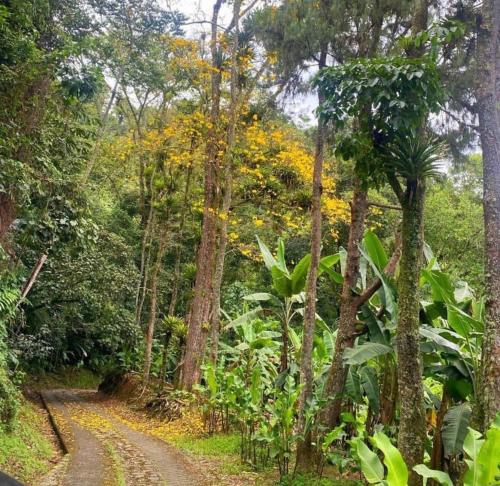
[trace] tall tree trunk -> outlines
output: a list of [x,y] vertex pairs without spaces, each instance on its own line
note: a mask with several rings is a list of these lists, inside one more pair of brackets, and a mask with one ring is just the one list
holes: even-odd
[[342,401],[342,396],[349,368],[344,364],[343,357],[345,350],[352,347],[356,338],[356,323],[358,304],[356,297],[352,290],[356,285],[359,273],[360,258],[359,245],[363,237],[366,216],[368,207],[367,194],[359,179],[355,176],[353,199],[351,205],[351,221],[347,252],[347,264],[345,272],[341,297],[340,314],[333,361],[329,370],[323,393],[323,395],[328,401],[321,413],[320,424],[329,430],[336,425],[340,416]]
[[[183,199],[183,203],[181,211],[181,217],[179,225],[179,229],[178,240],[176,244],[175,254],[174,275],[174,281],[172,287],[172,292],[168,311],[168,315],[172,317],[175,313],[177,303],[180,279],[181,255],[181,244],[183,240],[184,232],[184,228],[188,206],[189,194],[193,169],[193,165],[191,161],[187,169],[186,180]],[[193,154],[194,148],[194,142],[192,142],[191,149],[191,155]]]
[[217,199],[217,188],[216,171],[218,147],[218,135],[220,111],[221,55],[218,39],[218,18],[222,0],[218,0],[214,3],[211,30],[211,53],[212,61],[211,82],[211,111],[210,116],[211,126],[207,144],[207,155],[204,166],[204,206],[202,232],[197,258],[197,271],[193,298],[190,311],[181,381],[181,387],[189,391],[199,380],[201,363],[205,352],[206,331],[203,327],[207,327],[210,311],[210,305],[212,296],[213,270],[216,251],[216,239],[217,209],[215,203]]
[[425,435],[425,420],[421,357],[420,358],[419,319],[419,281],[423,258],[423,215],[425,195],[425,186],[423,182],[414,182],[408,181],[405,193],[400,201],[403,209],[402,233],[402,250],[398,283],[397,342],[398,389],[400,400],[400,419],[398,435],[398,446],[410,472],[409,486],[422,484],[422,478],[412,471],[414,466],[423,462]]
[[[300,381],[303,385],[299,400],[299,411],[298,428],[304,438],[297,443],[296,467],[297,471],[311,471],[314,466],[311,428],[306,422],[306,411],[307,401],[311,399],[313,394],[313,368],[312,355],[315,325],[316,321],[316,304],[318,269],[321,256],[321,231],[322,215],[321,211],[322,183],[322,177],[326,137],[326,127],[324,121],[320,120],[317,127],[315,158],[313,176],[311,220],[311,259],[307,279],[302,342],[300,360]],[[323,69],[326,64],[327,46],[323,44],[320,55],[319,69]],[[324,97],[320,91],[318,95],[319,106],[323,103]]]
[[159,238],[158,246],[155,263],[151,277],[151,287],[150,308],[149,317],[146,335],[146,343],[143,376],[146,383],[149,379],[152,357],[152,347],[157,314],[157,294],[158,278],[166,245],[166,231],[162,229]]
[[488,427],[500,409],[500,246],[499,242],[500,228],[500,56],[500,0],[484,0],[482,8],[482,20],[478,37],[477,71],[477,112],[479,116],[480,135],[483,157],[483,196],[485,235],[485,255],[486,323],[483,343],[481,380],[483,385],[480,399],[481,419],[484,430]]
[[233,21],[234,27],[231,54],[229,122],[227,136],[227,142],[225,158],[224,177],[224,193],[221,213],[222,217],[220,222],[219,237],[219,245],[215,268],[212,299],[211,332],[211,339],[210,360],[214,365],[217,359],[220,328],[220,308],[221,288],[223,277],[226,247],[227,245],[227,230],[229,215],[232,199],[233,171],[233,151],[235,143],[236,133],[236,126],[238,117],[239,75],[238,65],[239,35],[240,16],[241,0],[235,0],[233,8]]

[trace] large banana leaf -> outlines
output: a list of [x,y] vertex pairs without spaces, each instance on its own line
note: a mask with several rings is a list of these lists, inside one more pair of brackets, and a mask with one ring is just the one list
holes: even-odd
[[385,345],[377,343],[371,342],[367,342],[345,350],[343,358],[345,363],[349,365],[359,365],[364,363],[373,358],[389,353],[393,351],[392,347]]
[[382,244],[377,236],[371,231],[367,231],[364,236],[363,243],[364,249],[369,256],[371,261],[380,272],[383,272],[388,262],[388,257]]
[[379,269],[377,265],[372,259],[370,255],[365,248],[360,248],[360,251],[364,258],[367,260],[376,276],[379,278],[382,283],[385,299],[385,304],[388,311],[391,315],[395,317],[397,312],[396,310],[397,308],[395,291],[390,283],[388,278],[383,271]]
[[256,236],[257,241],[264,261],[266,267],[270,270],[275,266],[278,266],[278,262],[272,254],[268,247],[262,242],[258,236]]
[[486,433],[486,439],[478,454],[477,461],[480,471],[478,484],[492,485],[500,483],[497,478],[500,477],[500,428],[492,426]]
[[407,486],[408,478],[408,469],[399,450],[393,445],[388,437],[383,432],[376,432],[371,439],[375,446],[383,452],[384,456],[384,463],[387,468],[387,483],[391,486]]
[[448,323],[452,329],[464,338],[468,338],[473,331],[475,332],[482,333],[484,330],[484,326],[482,322],[475,319],[467,314],[457,307],[450,304],[447,307],[447,318]]
[[369,484],[379,484],[383,482],[384,478],[384,469],[382,464],[376,453],[370,450],[365,443],[360,439],[356,439],[356,451],[361,463],[361,469],[366,479]]
[[442,436],[445,455],[450,456],[456,454],[461,453],[463,449],[464,440],[467,433],[469,422],[471,415],[471,407],[466,403],[464,403],[450,408],[444,418],[444,422],[442,430]]
[[421,273],[422,275],[422,279],[430,285],[432,297],[434,301],[444,302],[448,304],[456,304],[454,293],[454,288],[451,283],[449,275],[443,272],[436,270],[431,270],[423,269]]
[[438,482],[439,484],[447,486],[454,486],[452,481],[448,474],[442,471],[432,470],[423,464],[419,464],[412,469],[418,473],[418,474],[424,478],[424,483],[425,485],[428,479],[432,479]]
[[373,410],[377,415],[380,409],[380,405],[379,386],[376,372],[373,368],[369,366],[365,366],[360,370],[361,385],[364,391],[368,398],[369,403],[372,410]]
[[293,294],[298,294],[304,290],[311,259],[311,255],[307,254],[299,261],[293,270],[291,276],[291,288]]

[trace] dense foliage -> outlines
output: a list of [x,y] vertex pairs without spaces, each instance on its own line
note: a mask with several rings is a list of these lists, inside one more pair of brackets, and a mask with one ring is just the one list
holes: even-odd
[[[20,384],[26,374],[77,365],[101,373],[140,373],[145,385],[162,390],[167,382],[199,397],[208,433],[239,431],[242,461],[257,469],[277,465],[281,477],[304,471],[320,475],[331,465],[342,479],[361,471],[370,484],[421,484],[423,476],[442,484],[492,485],[498,472],[499,428],[495,418],[499,373],[495,366],[495,262],[488,221],[483,226],[483,185],[494,179],[484,176],[476,129],[476,92],[453,77],[475,77],[470,43],[481,43],[486,27],[479,27],[491,3],[414,1],[348,2],[334,0],[273,2],[215,1],[209,30],[198,36],[185,16],[157,0],[46,0],[39,2],[16,0],[0,4],[0,423],[7,429],[15,423]],[[318,125],[291,115],[286,105],[293,95],[307,91],[317,94]],[[233,18],[224,30],[220,8]]]

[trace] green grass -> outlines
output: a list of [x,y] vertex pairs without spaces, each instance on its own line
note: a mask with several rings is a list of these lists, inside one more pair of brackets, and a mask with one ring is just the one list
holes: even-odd
[[305,476],[301,475],[299,476],[282,478],[277,484],[280,486],[353,486],[362,485],[363,483],[359,481],[353,480],[340,479],[320,478],[313,476]]
[[67,388],[90,389],[96,389],[101,381],[101,377],[93,372],[84,368],[64,367],[55,372],[44,372],[32,375],[28,377],[27,384],[37,389],[44,388]]
[[239,455],[240,449],[240,437],[236,434],[215,434],[215,435],[199,438],[194,438],[186,436],[180,436],[172,441],[175,445],[181,449],[189,451],[199,455],[214,456]]
[[126,482],[125,481],[125,476],[122,461],[116,449],[110,442],[106,442],[105,446],[108,453],[111,459],[114,477],[113,480],[113,484],[117,486],[125,486]]
[[46,473],[49,469],[49,459],[54,456],[55,451],[52,444],[42,431],[44,418],[39,415],[34,409],[33,406],[23,401],[20,410],[18,419],[12,432],[7,433],[0,428],[0,469],[23,482],[32,483],[37,478]]
[[215,435],[199,438],[195,438],[187,436],[181,436],[177,437],[171,441],[177,448],[199,455],[219,459],[221,459],[221,469],[223,473],[234,475],[251,470],[249,465],[242,464],[240,460],[240,436],[237,434],[215,434]]

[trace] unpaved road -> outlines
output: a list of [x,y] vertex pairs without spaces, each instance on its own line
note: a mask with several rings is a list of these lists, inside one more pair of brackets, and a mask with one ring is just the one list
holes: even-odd
[[132,429],[118,420],[96,398],[96,393],[82,390],[44,390],[41,395],[55,418],[69,451],[62,465],[44,480],[40,486],[119,486],[127,485],[140,486],[166,485],[173,486],[193,486],[205,484],[186,460],[183,455],[164,442],[156,438]]

